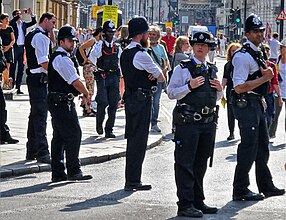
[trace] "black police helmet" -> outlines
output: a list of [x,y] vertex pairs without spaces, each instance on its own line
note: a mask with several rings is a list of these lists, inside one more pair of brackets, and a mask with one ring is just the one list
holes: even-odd
[[189,41],[192,46],[196,43],[204,43],[210,46],[212,46],[214,43],[215,42],[211,40],[211,35],[209,33],[205,32],[196,32],[193,36],[191,40],[189,40]]
[[116,28],[114,22],[112,20],[108,20],[104,22],[103,27],[103,31],[104,33],[109,32],[115,32],[116,30]]
[[68,38],[76,41],[77,40],[76,36],[76,32],[74,28],[71,26],[64,26],[60,28],[58,34],[58,39],[63,39]]
[[129,38],[131,38],[139,34],[141,34],[147,32],[149,30],[149,26],[145,17],[140,17],[142,16],[133,18],[129,21],[128,26]]
[[245,32],[249,32],[251,30],[259,29],[264,31],[265,27],[262,22],[260,18],[261,17],[259,17],[255,14],[250,14],[252,15],[248,16],[245,22],[245,29],[244,27]]

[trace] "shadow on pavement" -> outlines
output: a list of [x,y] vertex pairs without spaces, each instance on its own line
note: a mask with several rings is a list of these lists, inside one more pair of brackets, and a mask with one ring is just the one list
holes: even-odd
[[106,194],[99,196],[95,198],[89,199],[82,202],[71,204],[67,205],[65,208],[60,210],[61,211],[65,212],[69,212],[83,210],[89,209],[97,207],[115,205],[121,203],[119,200],[123,199],[130,196],[133,192],[127,192],[122,189],[121,189],[108,194]]
[[[202,219],[214,219],[225,220],[236,219],[239,213],[239,211],[245,208],[252,206],[258,202],[256,201],[231,201],[226,204],[226,205],[219,209],[217,214],[204,214],[204,215]],[[176,216],[171,218],[166,219],[166,220],[193,219],[195,218],[189,218]]]
[[49,182],[43,183],[25,187],[20,188],[12,189],[2,192],[1,191],[0,197],[11,197],[15,196],[31,194],[45,191],[50,190],[54,188],[63,186],[74,183],[75,182],[70,182],[66,181],[66,182],[55,183]]

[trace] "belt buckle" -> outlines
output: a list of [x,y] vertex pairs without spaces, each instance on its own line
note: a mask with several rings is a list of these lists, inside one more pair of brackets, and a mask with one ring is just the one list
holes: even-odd
[[67,95],[67,99],[68,101],[72,101],[74,99],[74,95],[72,93],[68,93]]
[[202,117],[199,113],[195,112],[193,116],[194,121],[199,121],[203,118]]
[[152,86],[151,89],[152,94],[153,93],[157,92],[158,88],[157,86]]
[[206,106],[204,106],[201,111],[202,114],[209,114],[210,110],[210,108]]

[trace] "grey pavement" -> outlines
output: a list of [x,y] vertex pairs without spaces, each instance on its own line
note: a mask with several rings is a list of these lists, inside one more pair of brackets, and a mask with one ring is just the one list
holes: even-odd
[[[14,95],[13,100],[6,100],[6,106],[8,113],[8,118],[7,123],[10,129],[10,132],[13,138],[19,139],[19,143],[15,144],[8,144],[0,145],[1,148],[0,153],[0,176],[1,178],[45,171],[50,171],[50,164],[45,164],[37,163],[37,161],[25,161],[26,149],[26,144],[27,140],[26,135],[27,131],[29,110],[30,108],[27,86],[23,85],[21,88],[25,95]],[[102,135],[98,135],[95,130],[95,117],[82,117],[82,110],[80,106],[80,100],[75,99],[77,110],[82,131],[82,141],[80,151],[81,164],[84,165],[103,162],[120,157],[124,156],[126,151],[126,139],[124,139],[125,119],[125,113],[124,108],[117,109],[117,113],[114,130],[116,137],[115,139],[107,139]],[[148,148],[156,146],[161,142],[163,137],[161,133],[154,133],[150,132],[148,142]],[[47,136],[49,144],[51,144],[52,134],[51,118],[49,114],[47,124]]]

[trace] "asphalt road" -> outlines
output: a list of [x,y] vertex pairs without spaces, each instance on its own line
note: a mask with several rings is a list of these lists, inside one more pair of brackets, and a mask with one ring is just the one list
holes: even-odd
[[[54,184],[50,182],[51,176],[49,172],[40,173],[5,179],[1,179],[0,219],[10,220],[19,219],[23,220],[40,219],[92,219],[105,220],[114,219],[118,220],[149,219],[188,219],[176,217],[177,208],[176,204],[177,200],[173,166],[174,162],[173,156],[174,146],[171,133],[171,113],[175,102],[170,100],[163,94],[159,125],[166,136],[163,143],[147,152],[143,168],[142,182],[151,183],[153,187],[150,191],[132,193],[123,191],[125,158],[121,158],[103,163],[83,167],[84,173],[93,175],[94,179],[84,182],[65,182]],[[235,133],[236,139],[231,142],[225,141],[228,134],[226,115],[226,109],[221,108],[217,133],[215,154],[213,167],[208,169],[205,178],[205,203],[219,207],[219,212],[214,215],[204,215],[203,219],[227,220],[231,219],[254,220],[280,220],[286,219],[286,196],[273,197],[257,202],[235,202],[231,201],[233,176],[236,163],[236,151],[239,140],[239,133],[237,127]],[[277,136],[269,146],[271,152],[269,164],[276,187],[286,188],[286,172],[283,167],[286,160],[284,120],[285,110],[281,114]],[[250,172],[250,189],[257,192],[255,181],[254,168]],[[220,70],[225,62],[224,59],[217,59],[217,64]]]

